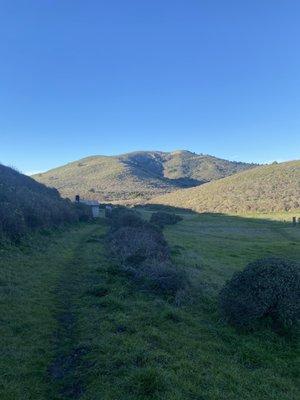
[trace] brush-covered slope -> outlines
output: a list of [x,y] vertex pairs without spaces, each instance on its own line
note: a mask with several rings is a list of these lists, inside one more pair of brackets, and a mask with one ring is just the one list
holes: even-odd
[[155,198],[150,202],[154,203],[187,208],[200,212],[242,213],[253,212],[266,212],[295,210],[300,208],[300,160],[282,163],[267,165],[254,168],[217,181],[205,184],[200,187],[181,190]]
[[42,227],[49,227],[56,226],[64,222],[70,222],[77,221],[87,210],[83,207],[76,207],[69,201],[61,198],[57,190],[49,188],[33,179],[18,172],[11,168],[0,165],[0,240],[4,238],[17,239],[31,229]]
[[82,159],[34,176],[36,180],[49,186],[57,188],[63,196],[73,198],[77,193],[85,198],[116,202],[138,202],[185,187],[193,187],[213,180],[222,178],[253,166],[249,164],[229,161],[206,155],[200,155],[187,151],[178,151],[169,153],[156,151],[141,151],[115,156],[94,156]]

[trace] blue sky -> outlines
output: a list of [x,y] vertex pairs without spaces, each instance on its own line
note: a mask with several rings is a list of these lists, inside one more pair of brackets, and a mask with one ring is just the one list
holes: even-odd
[[26,0],[0,0],[0,161],[26,172],[42,171],[82,157],[94,154],[115,154],[136,150],[167,150],[186,149],[230,159],[259,162],[280,161],[299,158],[300,146],[300,2],[296,0],[180,0]]

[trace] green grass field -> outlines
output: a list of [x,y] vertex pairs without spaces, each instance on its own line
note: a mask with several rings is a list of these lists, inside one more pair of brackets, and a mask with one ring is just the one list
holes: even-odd
[[[296,335],[280,336],[266,326],[256,333],[239,333],[222,321],[218,312],[217,301],[218,292],[227,279],[253,259],[274,255],[300,261],[300,226],[294,227],[289,223],[268,219],[182,212],[183,222],[165,229],[165,235],[171,247],[174,262],[186,270],[192,283],[188,293],[183,293],[174,301],[146,291],[131,281],[109,257],[105,245],[106,226],[102,219],[96,224],[81,224],[65,230],[38,234],[17,247],[7,245],[0,248],[0,327],[1,357],[0,400],[82,399],[87,400],[136,400],[146,399],[181,400],[185,399],[198,400],[289,400],[298,399],[300,395],[297,385],[299,355]],[[150,217],[150,210],[142,209],[146,218]]]

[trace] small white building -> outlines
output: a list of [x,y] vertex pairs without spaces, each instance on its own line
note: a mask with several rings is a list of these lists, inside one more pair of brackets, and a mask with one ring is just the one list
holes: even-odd
[[100,203],[97,201],[91,201],[81,200],[80,202],[85,204],[91,207],[93,218],[96,218],[100,216],[100,207],[99,209]]
[[81,199],[78,194],[75,198],[75,202],[84,204],[90,206],[91,208],[93,218],[96,218],[100,216],[100,205],[99,201],[95,200],[89,200]]

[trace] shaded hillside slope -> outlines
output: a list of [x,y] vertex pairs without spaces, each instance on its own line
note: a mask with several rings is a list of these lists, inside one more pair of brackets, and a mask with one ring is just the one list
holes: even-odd
[[150,200],[153,203],[189,208],[199,212],[214,212],[235,213],[258,212],[288,211],[300,208],[300,160],[257,167],[217,181],[205,184],[200,187],[181,190]]
[[31,229],[42,227],[53,227],[65,222],[71,222],[76,221],[81,217],[88,214],[88,210],[82,206],[79,207],[74,205],[69,201],[61,198],[57,190],[49,188],[33,179],[18,172],[6,166],[0,165],[0,239],[6,237],[15,240]]
[[178,151],[169,153],[156,151],[141,151],[115,156],[94,156],[82,159],[54,169],[44,173],[33,175],[34,179],[51,187],[56,187],[63,196],[73,198],[77,193],[86,198],[117,202],[137,202],[185,187],[193,187],[209,181],[222,178],[253,166],[249,164],[229,161],[206,155],[200,155],[186,151]]

